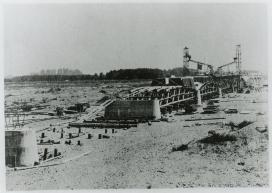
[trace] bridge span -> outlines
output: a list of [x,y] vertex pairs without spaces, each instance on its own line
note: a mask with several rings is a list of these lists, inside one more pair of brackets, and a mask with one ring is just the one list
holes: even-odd
[[159,100],[159,104],[161,109],[169,108],[185,108],[193,104],[200,105],[203,101],[219,97],[223,94],[228,93],[234,92],[238,92],[242,90],[245,84],[240,75],[229,75],[227,76],[204,76],[182,77],[164,78],[160,79],[156,79],[152,81],[151,86],[136,88],[130,91],[132,92],[128,95],[127,100]]

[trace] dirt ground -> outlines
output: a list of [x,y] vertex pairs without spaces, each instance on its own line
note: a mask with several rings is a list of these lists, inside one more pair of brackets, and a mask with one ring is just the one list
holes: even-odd
[[[136,127],[126,130],[116,129],[114,134],[109,128],[107,134],[111,137],[107,139],[98,139],[98,134],[105,134],[105,129],[82,128],[82,133],[79,137],[72,139],[72,145],[63,144],[69,133],[78,133],[78,128],[67,128],[67,122],[76,121],[77,114],[62,120],[60,118],[34,122],[24,126],[37,129],[37,138],[39,142],[41,132],[45,133],[46,139],[53,139],[61,144],[46,145],[51,152],[56,147],[62,154],[63,158],[46,163],[57,163],[57,165],[16,171],[6,168],[6,182],[7,190],[37,190],[60,189],[95,189],[126,188],[170,188],[193,187],[249,187],[268,186],[269,177],[268,158],[268,132],[261,133],[256,130],[256,126],[261,127],[267,124],[268,115],[267,102],[267,91],[247,94],[232,94],[221,99],[219,112],[215,114],[209,114],[175,115],[174,111],[170,122],[152,122],[152,126],[145,123],[140,124]],[[76,100],[70,98],[73,94],[82,101],[88,102],[92,105],[104,95],[98,91],[103,90],[130,88],[140,84],[115,83],[99,86],[95,85],[91,87],[87,84],[81,87],[75,86],[63,86],[61,93],[44,93],[30,94],[43,90],[48,90],[48,86],[40,87],[31,85],[18,88],[14,85],[5,87],[6,94],[14,95],[5,100],[10,104],[20,97],[28,101],[31,96],[38,100],[44,97],[60,97],[56,100],[52,100],[49,104],[48,110],[60,104],[64,105],[71,104]],[[207,136],[210,129],[219,132],[228,133],[236,137],[236,141],[230,141],[214,144],[197,142]],[[238,123],[245,120],[255,122],[241,129],[232,131],[229,126],[223,125],[230,122]],[[198,141],[189,145],[187,150],[172,152],[172,148],[187,143],[192,140]],[[222,111],[227,108],[238,108],[239,114],[226,114]],[[220,117],[224,119],[195,121],[186,121],[187,119],[206,118],[213,118]],[[60,132],[62,128],[65,133],[64,139],[60,139]],[[41,155],[45,145],[38,145]],[[87,139],[87,133],[94,135],[91,139]],[[76,145],[79,139],[83,145]],[[64,103],[58,103],[59,99]],[[80,116],[88,116],[86,113]],[[53,128],[57,129],[53,133]]]

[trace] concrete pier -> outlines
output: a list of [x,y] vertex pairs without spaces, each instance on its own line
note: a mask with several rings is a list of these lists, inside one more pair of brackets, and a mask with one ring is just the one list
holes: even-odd
[[202,105],[201,94],[200,90],[197,90],[197,105],[200,106]]
[[161,113],[160,108],[159,101],[160,100],[157,99],[153,100],[153,117],[156,121],[157,120],[161,118]]
[[12,167],[29,166],[33,166],[35,162],[39,162],[38,155],[38,151],[36,139],[35,131],[29,129],[23,128],[25,129],[11,130],[6,130],[5,133],[5,153],[6,165]]
[[220,87],[218,90],[219,94],[219,98],[222,98],[222,89]]
[[161,118],[161,114],[159,100],[155,99],[153,100],[123,100],[115,101],[105,108],[105,118],[107,119],[116,120],[135,119],[135,118],[140,119],[159,119]]

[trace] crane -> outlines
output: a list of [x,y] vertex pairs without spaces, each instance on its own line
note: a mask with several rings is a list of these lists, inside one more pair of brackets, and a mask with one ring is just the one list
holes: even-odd
[[[184,48],[183,58],[183,62],[184,68],[190,69],[189,68],[189,62],[192,62],[197,64],[197,70],[202,70],[202,66],[206,66],[209,72],[206,74],[214,74],[213,66],[210,64],[205,63],[203,62],[197,61],[192,59],[191,55],[189,53],[189,48],[187,47]],[[241,72],[241,47],[240,45],[236,45],[236,54],[234,58],[233,57],[233,61],[226,64],[224,64],[218,67],[216,72],[222,74],[222,69],[226,67],[231,67],[229,66],[235,64],[236,66],[236,71],[240,76]]]
[[233,61],[226,64],[224,64],[220,66],[217,68],[217,72],[222,75],[223,73],[223,69],[227,67],[228,67],[228,74],[230,72],[229,67],[234,64],[236,64],[237,57],[236,59],[235,57]]
[[183,63],[185,68],[189,68],[189,62],[193,62],[193,63],[197,64],[197,70],[202,70],[202,66],[206,66],[209,72],[207,73],[209,74],[213,73],[213,66],[210,64],[205,63],[203,62],[197,61],[192,59],[191,55],[189,53],[189,48],[187,47],[184,48]]
[[213,73],[213,66],[210,64],[205,63],[198,61],[190,59],[189,61],[197,64],[198,65],[197,69],[200,70],[202,70],[202,66],[206,66],[209,70],[209,73]]
[[217,68],[217,73],[218,71],[221,75],[222,73],[222,69],[226,67],[230,67],[228,66],[235,64],[236,66],[236,71],[240,76],[241,72],[241,47],[240,45],[236,45],[236,56],[234,57],[232,62],[222,65]]

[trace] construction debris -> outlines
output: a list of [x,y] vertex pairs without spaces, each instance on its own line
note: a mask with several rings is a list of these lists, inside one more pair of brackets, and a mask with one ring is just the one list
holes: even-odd
[[108,92],[104,90],[100,90],[99,92],[103,94],[106,94]]
[[234,108],[228,108],[230,109],[226,109],[223,111],[227,114],[234,114],[238,113],[238,110]]
[[90,104],[88,103],[78,103],[72,106],[69,106],[66,111],[74,112],[78,112],[76,113],[81,112],[85,112],[86,110],[86,109],[90,108]]
[[266,125],[264,126],[258,126],[255,128],[258,132],[263,133],[268,131],[268,126]]
[[188,143],[177,146],[172,148],[172,152],[177,151],[183,151],[188,149],[189,148],[189,144],[193,144],[197,141],[194,139],[188,142]]
[[79,111],[71,110],[66,110],[66,108],[63,112],[66,114],[77,114],[78,112]]
[[57,141],[48,139],[47,141],[41,140],[40,139],[40,143],[37,144],[39,145],[47,145],[60,144],[60,141]]
[[82,127],[99,128],[126,128],[137,127],[137,124],[126,124],[110,123],[69,123],[69,126],[72,127]]
[[185,121],[195,121],[208,120],[213,120],[226,119],[225,117],[215,117],[211,118],[205,118],[191,119],[185,119]]
[[251,114],[252,112],[253,111],[248,111],[244,110],[239,112],[241,113],[239,114]]
[[71,145],[71,140],[69,140],[64,142],[66,143],[64,144]]
[[265,113],[263,112],[257,112],[256,115],[265,115]]
[[93,136],[90,134],[88,134],[88,139],[91,139]]
[[78,140],[77,143],[77,145],[81,146],[82,145],[80,140]]
[[219,111],[219,105],[216,105],[214,104],[215,102],[211,100],[209,100],[206,107],[203,107],[203,113],[209,114],[216,113]]
[[91,120],[83,120],[83,123],[104,123],[119,124],[137,124],[141,122],[142,123],[146,122],[146,119],[145,121],[137,120],[138,119],[132,120],[112,120],[98,119],[95,119]]
[[247,126],[253,123],[253,121],[249,121],[245,120],[241,122],[235,124],[234,122],[231,122],[224,124],[233,128],[243,129],[242,128]]
[[52,87],[46,92],[49,93],[53,93],[61,91],[61,88],[57,87]]
[[209,135],[206,137],[200,140],[199,141],[199,142],[204,143],[216,144],[227,141],[235,141],[237,140],[235,136],[234,135],[226,134],[221,134],[214,132],[209,132]]
[[102,135],[102,138],[107,138],[107,139],[111,137],[107,135]]
[[213,114],[218,112],[219,110],[218,106],[216,105],[208,105],[207,107],[203,107],[203,113],[209,114]]

